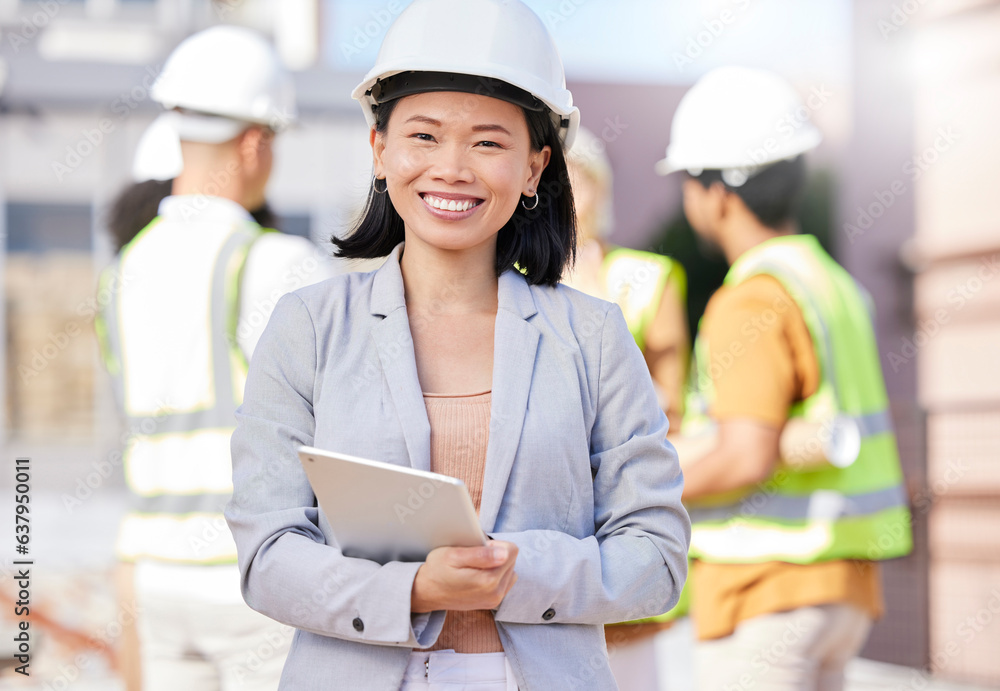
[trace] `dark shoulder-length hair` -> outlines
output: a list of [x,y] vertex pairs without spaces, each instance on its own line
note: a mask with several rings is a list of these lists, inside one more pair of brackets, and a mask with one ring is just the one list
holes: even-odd
[[147,180],[130,184],[121,191],[113,202],[109,210],[107,224],[117,252],[134,239],[137,234],[157,216],[160,202],[171,193],[172,181]]
[[[555,285],[560,281],[565,266],[575,259],[577,229],[573,195],[563,148],[550,112],[523,109],[533,150],[539,151],[547,144],[551,149],[550,160],[543,172],[536,192],[539,196],[537,207],[529,211],[519,203],[514,214],[500,230],[497,239],[496,270],[498,276],[509,269],[520,269],[530,284]],[[331,241],[336,247],[334,255],[345,258],[374,258],[387,256],[397,244],[404,240],[404,222],[394,207],[387,193],[379,194],[370,188],[363,213],[351,232],[344,238],[332,237]],[[376,131],[384,134],[398,99],[378,105],[376,112]]]

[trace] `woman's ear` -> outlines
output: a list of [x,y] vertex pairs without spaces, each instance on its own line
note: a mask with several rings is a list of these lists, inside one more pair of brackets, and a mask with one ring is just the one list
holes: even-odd
[[378,132],[373,127],[370,131],[370,143],[373,155],[373,172],[376,177],[382,177],[382,163],[385,147],[384,136]]
[[529,161],[529,176],[521,193],[527,197],[533,197],[537,191],[542,173],[549,163],[551,156],[551,147],[547,145],[540,150],[532,152]]

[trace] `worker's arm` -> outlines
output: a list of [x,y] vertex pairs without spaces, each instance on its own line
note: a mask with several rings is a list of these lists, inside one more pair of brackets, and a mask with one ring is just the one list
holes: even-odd
[[783,428],[787,427],[788,412],[793,403],[812,394],[818,383],[818,368],[807,328],[797,307],[778,282],[769,276],[757,276],[714,297],[703,320],[711,380],[715,395],[708,413],[715,419],[717,432],[713,435],[691,439],[682,437],[675,443],[685,477],[684,500],[692,500],[711,494],[751,487],[769,477],[780,457],[779,445]]
[[[835,422],[832,418],[821,422],[813,422],[800,418],[791,418],[784,426],[780,434],[778,454],[778,463],[796,470],[813,469],[833,467],[827,456],[829,439]],[[719,438],[717,432],[695,436],[670,435],[669,439],[676,449],[689,486],[691,482],[689,468],[704,457],[716,451],[719,446]],[[737,420],[732,422],[765,427],[774,429],[772,425],[751,419]]]
[[687,372],[689,340],[683,296],[674,282],[668,281],[664,289],[656,315],[647,329],[644,341],[644,357],[652,378],[663,398],[661,404],[668,418],[670,430],[678,430],[683,412],[683,385]]
[[678,441],[678,449],[684,474],[684,486],[683,499],[687,501],[710,495],[753,486],[769,477],[779,458],[780,427],[747,418],[735,418],[720,422],[717,436],[712,437],[714,444],[697,446],[698,442],[681,437]]

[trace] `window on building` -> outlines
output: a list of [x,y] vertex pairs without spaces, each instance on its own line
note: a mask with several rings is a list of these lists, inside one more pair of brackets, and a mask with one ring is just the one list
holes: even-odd
[[6,210],[7,252],[43,253],[50,251],[74,251],[89,252],[92,246],[91,229],[92,219],[91,206],[82,204],[65,204],[8,202]]

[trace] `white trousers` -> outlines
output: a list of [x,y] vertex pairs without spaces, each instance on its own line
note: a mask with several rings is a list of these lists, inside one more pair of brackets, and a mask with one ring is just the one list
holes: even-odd
[[609,662],[620,691],[659,691],[660,686],[658,672],[657,648],[656,644],[657,636],[649,636],[632,643],[609,646]]
[[720,639],[696,642],[698,688],[704,691],[838,691],[843,690],[845,665],[859,652],[868,636],[872,621],[866,612],[848,604],[832,604],[804,608],[752,618],[741,623],[732,635]]
[[400,691],[519,691],[512,671],[504,653],[462,654],[447,650],[431,652],[414,651],[411,655]]

